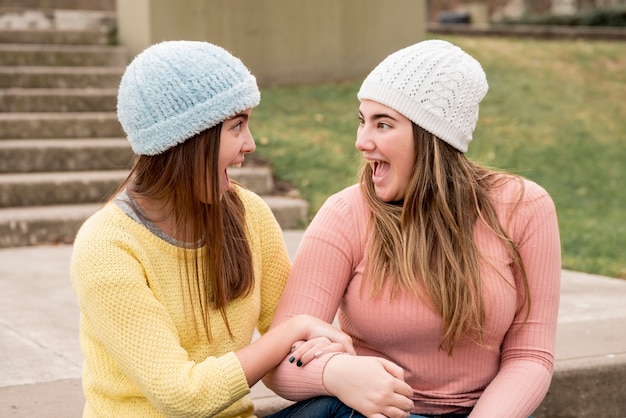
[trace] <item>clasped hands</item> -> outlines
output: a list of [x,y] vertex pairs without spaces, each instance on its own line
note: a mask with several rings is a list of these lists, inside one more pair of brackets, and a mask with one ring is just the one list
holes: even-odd
[[350,337],[338,330],[329,335],[327,327],[323,332],[312,331],[306,340],[295,344],[290,354],[289,361],[301,368],[316,358],[328,353],[345,353],[350,355],[334,355],[326,364],[323,376],[323,383],[327,391],[338,398],[345,404],[369,418],[408,418],[413,407],[412,394],[412,389],[404,380],[404,372],[402,368],[390,361],[382,358],[371,356],[356,356]]

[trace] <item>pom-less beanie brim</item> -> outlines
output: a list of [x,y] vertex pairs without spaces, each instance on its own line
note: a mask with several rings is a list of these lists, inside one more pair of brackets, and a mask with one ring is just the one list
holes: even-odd
[[[246,80],[246,81],[212,98],[212,100],[197,104],[187,110],[168,119],[128,134],[128,139],[134,152],[138,154],[149,155],[155,155],[182,143],[201,132],[217,125],[223,121],[258,105],[260,101],[260,94],[254,80]],[[238,106],[227,106],[237,101]]]

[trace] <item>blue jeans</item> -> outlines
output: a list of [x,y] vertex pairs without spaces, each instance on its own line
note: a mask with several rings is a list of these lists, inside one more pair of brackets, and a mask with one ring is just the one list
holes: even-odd
[[[318,397],[298,402],[276,413],[267,416],[264,418],[309,418],[313,417],[318,418],[365,418],[363,415],[342,403],[338,398],[327,396]],[[464,414],[423,415],[416,414],[411,414],[409,418],[466,418],[470,415]]]
[[[466,418],[470,415],[459,415],[455,414],[439,415],[434,415],[436,416],[430,415],[424,415],[412,414],[411,413],[410,418],[421,418],[440,417],[444,418],[449,417],[462,418]],[[533,418],[532,416],[528,418]]]
[[[266,416],[266,418],[309,418],[313,417],[318,418],[365,418],[363,415],[342,403],[338,398],[327,396],[322,396],[298,402],[272,415]],[[411,413],[410,418],[468,418],[467,414],[419,415]]]
[[365,418],[364,416],[345,405],[338,398],[327,396],[322,396],[298,402],[276,413],[266,416],[266,418],[352,418]]
[[454,414],[434,415],[424,415],[412,414],[411,413],[410,418],[429,418],[433,417],[450,418],[466,418],[470,415],[458,414]]

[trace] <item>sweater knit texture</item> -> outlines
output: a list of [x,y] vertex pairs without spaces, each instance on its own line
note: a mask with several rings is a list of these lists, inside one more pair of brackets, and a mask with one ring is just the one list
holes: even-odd
[[[256,327],[263,335],[268,329],[290,270],[290,263],[280,228],[269,208],[261,198],[248,191],[238,188],[246,213],[247,231],[254,264],[255,286],[252,295],[233,300],[225,310],[234,339],[230,337],[219,311],[211,311],[210,329],[213,339],[209,342],[202,326],[195,324],[186,291],[181,288],[179,247],[169,244],[129,217],[114,203],[109,203],[84,223],[76,237],[70,270],[72,283],[81,313],[80,340],[84,356],[83,385],[86,398],[84,417],[253,417],[253,405],[247,396],[250,389],[240,363],[234,352],[250,343]],[[193,259],[198,249],[186,249]]]
[[[497,237],[480,222],[475,225],[474,238],[480,252],[488,259],[480,261],[486,312],[485,347],[463,337],[450,355],[438,348],[442,338],[442,318],[417,297],[405,292],[391,299],[388,286],[378,299],[370,299],[367,279],[363,277],[367,244],[371,230],[367,228],[369,210],[358,186],[352,186],[330,197],[320,210],[305,233],[294,262],[291,275],[275,318],[275,324],[295,314],[307,313],[331,322],[337,313],[341,328],[352,337],[358,354],[386,358],[403,367],[406,381],[413,389],[414,413],[429,414],[466,413],[472,408],[471,417],[527,418],[538,406],[547,392],[552,377],[560,284],[560,244],[555,207],[549,195],[537,184],[524,179],[525,185],[521,202],[516,205],[520,192],[520,182],[509,181],[493,190],[491,196],[500,221],[508,234],[518,246],[528,275],[532,310],[525,322],[526,310],[520,309],[517,291],[524,291],[520,275],[514,270],[508,253]],[[327,393],[322,382],[322,372],[331,354],[320,357],[297,371],[284,362],[265,383],[285,398],[296,400]]]

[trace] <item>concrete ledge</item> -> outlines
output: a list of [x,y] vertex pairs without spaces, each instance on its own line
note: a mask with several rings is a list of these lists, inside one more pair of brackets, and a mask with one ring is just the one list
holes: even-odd
[[0,417],[30,417],[34,418],[55,417],[81,417],[84,405],[84,397],[82,391],[80,379],[76,378],[40,383],[0,387]]
[[285,408],[294,402],[289,401],[278,396],[268,388],[264,386],[262,382],[258,382],[251,390],[250,396],[255,406],[255,413],[258,418],[261,418]]
[[458,24],[430,24],[426,31],[432,34],[437,34],[481,36],[499,36],[526,37],[546,39],[579,39],[602,40],[622,40],[626,39],[626,28],[618,27],[596,27],[574,26],[520,25],[510,25],[498,24],[479,26],[480,25]]
[[540,418],[569,418],[614,417],[622,418],[626,416],[626,354],[619,354],[573,360],[566,360],[557,362],[551,386],[546,397],[533,416]]
[[[0,249],[0,353],[0,417],[52,417],[77,418],[81,416],[84,399],[80,385],[80,366],[82,359],[78,343],[78,310],[69,284],[68,271],[71,245]],[[582,418],[593,417],[626,418],[626,303],[626,281],[563,270],[554,378],[548,394],[533,416],[537,418]],[[260,382],[252,388],[251,396],[260,417],[286,407],[290,402],[273,394]],[[283,230],[290,256],[294,257],[303,231]]]

